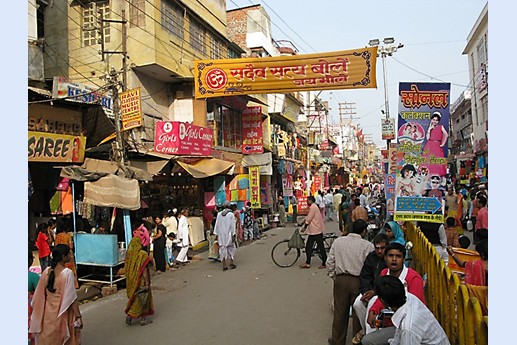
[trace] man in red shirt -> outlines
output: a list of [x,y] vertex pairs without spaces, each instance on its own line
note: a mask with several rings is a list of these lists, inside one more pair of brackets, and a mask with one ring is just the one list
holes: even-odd
[[[388,275],[398,277],[403,284],[406,290],[418,298],[422,303],[426,304],[424,294],[424,282],[420,274],[411,268],[407,268],[404,264],[404,259],[406,256],[406,247],[400,243],[392,242],[385,248],[385,261],[388,267],[381,271],[380,276]],[[368,304],[367,320],[366,325],[366,334],[361,341],[362,345],[382,344],[387,343],[388,339],[393,338],[396,330],[394,326],[379,329],[375,328],[375,320],[378,314],[387,307],[375,295]]]
[[478,193],[476,197],[476,201],[479,207],[479,209],[476,220],[475,229],[475,234],[477,239],[476,242],[483,239],[488,239],[488,215],[487,198],[483,193]]

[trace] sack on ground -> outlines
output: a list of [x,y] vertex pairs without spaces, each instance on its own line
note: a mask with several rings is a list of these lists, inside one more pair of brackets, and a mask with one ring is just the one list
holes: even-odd
[[296,248],[301,249],[305,247],[305,243],[304,240],[300,234],[299,230],[297,228],[288,242],[288,247],[291,248]]

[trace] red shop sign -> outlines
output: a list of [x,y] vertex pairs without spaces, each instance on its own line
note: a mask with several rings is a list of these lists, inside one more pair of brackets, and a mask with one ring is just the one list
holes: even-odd
[[247,107],[242,113],[242,154],[263,153],[264,151],[263,143],[262,122],[262,106],[255,106],[253,107]]
[[157,121],[154,142],[154,151],[167,154],[205,156],[210,156],[212,152],[213,129],[198,126],[188,123],[173,121]]

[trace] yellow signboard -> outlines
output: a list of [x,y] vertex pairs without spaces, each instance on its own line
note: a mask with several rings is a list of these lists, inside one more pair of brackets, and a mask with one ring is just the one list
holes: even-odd
[[254,208],[260,208],[261,205],[260,200],[260,167],[258,166],[253,166],[249,167],[249,179],[250,193],[250,197],[251,207]]
[[376,88],[376,69],[377,47],[322,53],[256,58],[200,60],[194,60],[195,86],[195,98],[204,98],[253,94],[282,93],[299,91],[345,89]]
[[86,142],[86,137],[42,132],[38,132],[28,131],[28,162],[83,162]]
[[141,103],[140,88],[136,88],[120,93],[120,106],[122,121],[122,130],[126,130],[142,126],[142,118]]

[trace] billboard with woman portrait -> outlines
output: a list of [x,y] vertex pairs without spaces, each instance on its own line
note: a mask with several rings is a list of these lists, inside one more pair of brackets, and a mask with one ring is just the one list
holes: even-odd
[[397,171],[395,194],[395,220],[401,221],[408,220],[416,220],[434,222],[443,222],[444,207],[443,198],[446,185],[449,126],[450,83],[424,83],[403,82],[399,83],[399,97],[397,133],[398,150]]

